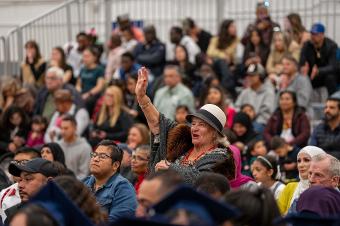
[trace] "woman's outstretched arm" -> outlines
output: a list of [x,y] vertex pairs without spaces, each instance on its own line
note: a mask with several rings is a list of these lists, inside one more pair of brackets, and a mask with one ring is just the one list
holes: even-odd
[[138,78],[135,90],[137,100],[147,120],[147,122],[151,132],[155,135],[159,134],[160,129],[159,128],[160,114],[156,108],[152,103],[150,99],[146,94],[146,91],[148,83],[148,73],[147,68],[143,67],[138,71]]

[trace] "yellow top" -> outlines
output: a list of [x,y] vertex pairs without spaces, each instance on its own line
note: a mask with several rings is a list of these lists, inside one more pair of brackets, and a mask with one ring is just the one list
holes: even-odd
[[237,39],[226,48],[224,49],[219,49],[217,48],[218,44],[218,37],[215,37],[211,38],[207,51],[207,54],[209,57],[223,59],[227,59],[231,62],[228,63],[234,63],[234,61],[237,49],[237,46],[239,42],[239,40]]
[[277,203],[280,211],[282,215],[286,215],[290,207],[292,198],[295,191],[298,185],[298,182],[290,182],[292,183],[288,183],[279,196]]

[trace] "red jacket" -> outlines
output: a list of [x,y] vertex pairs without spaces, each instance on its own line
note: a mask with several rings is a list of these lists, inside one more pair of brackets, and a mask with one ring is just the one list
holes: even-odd
[[[307,145],[308,140],[310,136],[310,122],[307,116],[302,109],[298,108],[296,108],[293,116],[292,125],[292,133],[295,137],[293,141],[290,142],[291,145],[294,145],[300,148],[301,148]],[[282,132],[283,118],[282,114],[280,110],[276,110],[273,114],[269,119],[264,131],[264,137],[268,145],[269,143],[270,145],[271,139],[275,136],[280,136],[281,132]]]

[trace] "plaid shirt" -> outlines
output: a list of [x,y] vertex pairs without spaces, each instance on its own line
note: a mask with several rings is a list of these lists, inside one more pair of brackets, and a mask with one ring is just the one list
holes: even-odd
[[322,122],[324,123],[319,124],[314,130],[310,140],[310,145],[314,145],[319,147],[321,148],[328,153],[333,155],[338,158],[340,157],[340,125],[339,125],[333,130],[331,130],[331,129],[326,122]]

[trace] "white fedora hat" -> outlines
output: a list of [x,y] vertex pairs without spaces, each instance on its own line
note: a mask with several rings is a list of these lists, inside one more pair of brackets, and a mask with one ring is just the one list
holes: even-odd
[[223,136],[224,136],[223,131],[223,129],[226,123],[226,116],[224,112],[217,106],[213,104],[207,104],[203,106],[195,113],[191,114],[190,114],[186,116],[187,121],[191,123],[192,119],[192,117],[196,117],[199,118],[204,121],[216,130]]

